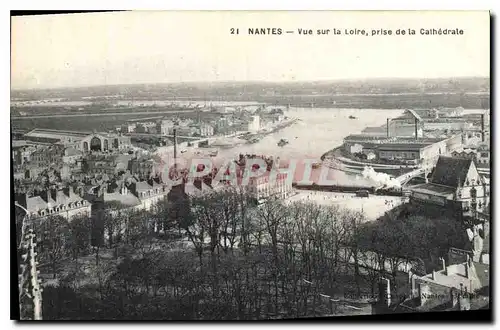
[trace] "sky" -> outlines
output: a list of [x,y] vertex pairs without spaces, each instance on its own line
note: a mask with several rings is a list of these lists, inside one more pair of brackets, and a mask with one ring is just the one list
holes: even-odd
[[[490,77],[490,24],[488,11],[478,12],[386,12],[382,11],[362,12],[309,11],[305,12],[239,12],[219,11],[197,12],[134,11],[124,12],[29,16],[12,18],[11,59],[11,88],[16,89],[66,87],[113,84],[158,83],[194,81],[300,81],[379,78],[430,78],[472,76]],[[298,29],[337,29],[342,31],[363,28],[370,34],[372,29],[392,29],[393,36],[327,35],[298,35]],[[435,28],[462,29],[465,35],[420,35],[420,28],[429,29]],[[269,28],[296,31],[292,34],[272,35],[247,35],[248,28]],[[394,35],[396,29],[416,29],[416,35]],[[231,35],[230,28],[239,28],[239,35]]]

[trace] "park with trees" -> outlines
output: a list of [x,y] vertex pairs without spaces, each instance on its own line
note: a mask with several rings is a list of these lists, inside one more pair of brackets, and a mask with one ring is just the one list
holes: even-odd
[[275,198],[257,206],[243,189],[233,188],[175,201],[162,200],[150,210],[122,209],[119,204],[109,204],[99,216],[79,216],[68,221],[60,217],[49,217],[36,225],[37,245],[41,272],[44,278],[43,315],[46,320],[122,319],[191,320],[248,320],[343,315],[350,312],[336,301],[336,297],[376,297],[378,280],[382,277],[389,277],[398,291],[401,264],[412,260],[415,269],[423,273],[451,247],[459,247],[463,242],[463,230],[449,219],[433,219],[397,212],[389,213],[376,221],[367,221],[363,214],[334,206],[319,205],[311,202],[286,202]]

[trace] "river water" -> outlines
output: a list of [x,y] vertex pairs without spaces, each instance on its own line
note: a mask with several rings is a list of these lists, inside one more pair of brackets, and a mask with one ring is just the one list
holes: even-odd
[[[379,126],[385,124],[387,118],[393,118],[402,114],[403,110],[357,109],[336,109],[320,108],[316,109],[306,108],[290,108],[285,115],[289,117],[301,119],[291,126],[267,136],[255,144],[248,144],[235,148],[221,151],[225,157],[238,155],[239,153],[262,154],[287,158],[303,157],[319,158],[326,152],[343,143],[343,138],[351,134],[358,134],[368,126]],[[282,147],[276,146],[282,138],[287,139],[290,143]],[[349,116],[353,116],[358,119],[350,119]]]
[[[351,134],[358,134],[368,126],[379,126],[384,124],[388,118],[393,118],[401,115],[403,110],[362,109],[310,108],[291,108],[284,114],[288,117],[301,119],[298,122],[284,129],[266,136],[257,143],[240,145],[229,149],[221,149],[217,158],[221,160],[236,159],[239,154],[252,154],[279,157],[283,166],[287,166],[290,160],[295,160],[297,165],[294,176],[295,181],[305,180],[304,159],[313,159],[318,160],[326,152],[342,144],[345,137]],[[332,183],[347,185],[371,186],[376,182],[372,180],[333,169],[323,169],[329,173],[325,177]],[[321,169],[313,169],[311,174],[307,180],[318,183]],[[282,147],[277,145],[281,138],[289,140],[289,144]],[[349,116],[353,116],[358,119],[350,119]]]

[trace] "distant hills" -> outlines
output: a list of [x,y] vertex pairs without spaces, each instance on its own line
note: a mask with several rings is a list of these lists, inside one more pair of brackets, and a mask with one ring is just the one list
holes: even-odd
[[101,101],[108,98],[130,100],[157,100],[228,101],[261,102],[270,104],[309,107],[383,108],[387,109],[413,107],[440,107],[489,108],[490,79],[482,77],[462,77],[458,78],[422,79],[381,79],[293,82],[259,82],[255,81],[237,82],[198,82],[116,85],[30,90],[15,90],[11,92],[11,99],[24,101],[56,98],[68,101],[88,100]]
[[194,82],[122,85],[92,86],[48,89],[14,90],[10,93],[12,98],[21,99],[67,98],[69,99],[93,96],[122,95],[126,98],[139,97],[205,97],[209,98],[234,97],[240,97],[244,95],[261,96],[299,94],[313,95],[338,94],[396,93],[457,93],[490,92],[490,79],[477,77],[464,78],[421,79],[382,79],[350,80],[299,82],[259,82],[255,81],[237,82]]

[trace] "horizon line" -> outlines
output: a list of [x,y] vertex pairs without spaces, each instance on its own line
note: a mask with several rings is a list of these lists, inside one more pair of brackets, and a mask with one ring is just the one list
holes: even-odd
[[43,87],[21,88],[10,88],[11,92],[52,90],[63,89],[93,88],[98,87],[123,86],[148,85],[171,85],[194,84],[212,84],[235,83],[244,83],[253,84],[257,83],[278,84],[309,83],[315,83],[320,82],[322,83],[333,82],[366,81],[387,80],[431,80],[454,79],[490,79],[490,75],[486,76],[479,75],[473,76],[467,75],[469,76],[448,76],[428,78],[424,77],[381,77],[359,78],[347,78],[327,79],[305,80],[274,81],[266,80],[204,80],[161,82],[122,83],[120,84],[106,84],[84,85],[65,86]]

